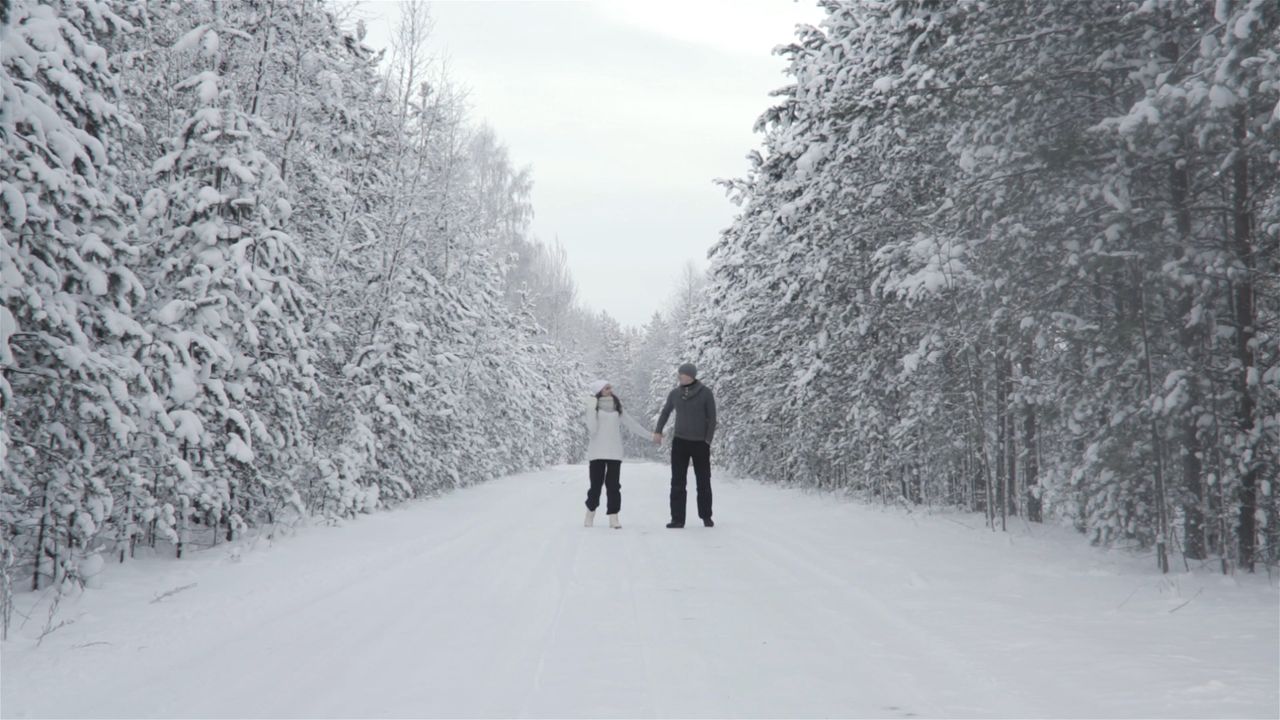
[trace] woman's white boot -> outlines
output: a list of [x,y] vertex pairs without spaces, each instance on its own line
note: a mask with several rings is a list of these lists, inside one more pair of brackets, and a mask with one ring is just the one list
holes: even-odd
[[584,523],[584,527],[591,527],[593,526],[595,511],[588,510],[586,513]]
[[621,529],[621,527],[619,519],[618,514],[608,514],[609,524],[612,529]]

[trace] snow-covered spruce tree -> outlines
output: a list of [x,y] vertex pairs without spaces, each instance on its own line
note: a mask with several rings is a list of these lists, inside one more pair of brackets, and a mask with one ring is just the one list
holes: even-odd
[[108,5],[96,2],[18,2],[0,8],[3,101],[0,105],[0,201],[4,216],[0,245],[0,416],[0,457],[4,479],[0,494],[0,604],[7,629],[10,595],[21,571],[37,590],[45,577],[57,581],[77,574],[79,558],[96,550],[95,540],[112,510],[114,493],[143,482],[146,459],[132,456],[129,451],[148,397],[134,352],[149,336],[135,319],[135,309],[146,295],[132,268],[136,258],[133,202],[119,189],[111,132],[129,119],[119,112],[114,73],[103,45],[109,37],[130,28]]
[[[250,521],[268,520],[286,505],[300,506],[292,481],[308,441],[303,424],[306,401],[315,391],[308,343],[302,333],[306,301],[297,280],[303,260],[287,228],[293,211],[278,166],[262,149],[262,139],[273,131],[254,111],[255,98],[244,94],[245,83],[237,81],[261,51],[260,39],[240,28],[254,28],[255,7],[188,7],[194,26],[169,49],[190,75],[175,85],[170,101],[183,118],[174,135],[163,140],[165,153],[152,165],[154,187],[144,195],[142,211],[153,292],[147,307],[147,322],[155,339],[142,356],[164,405],[155,452],[159,461],[155,494],[163,509],[154,519],[153,531],[175,542],[179,557],[196,524],[214,529],[213,542],[221,525],[229,539]],[[269,35],[270,24],[258,30]]]
[[509,305],[513,307],[525,332],[524,341],[538,374],[527,386],[541,396],[545,392],[545,400],[535,401],[534,430],[543,434],[543,440],[533,447],[540,450],[544,462],[576,461],[583,456],[587,439],[578,420],[581,405],[577,404],[587,372],[583,366],[583,354],[576,350],[572,339],[576,309],[576,285],[568,266],[565,251],[558,243],[549,245],[526,236],[507,257],[514,259],[506,269],[504,282]]
[[[529,170],[513,167],[506,150],[483,126],[467,144],[462,217],[467,219],[458,238],[448,243],[467,259],[456,262],[445,280],[460,296],[464,306],[488,321],[485,327],[466,332],[458,355],[467,358],[460,384],[468,393],[480,433],[496,433],[501,452],[462,461],[478,474],[472,481],[532,467],[536,462],[575,460],[581,442],[578,397],[584,380],[568,372],[573,364],[541,328],[533,307],[524,302],[520,288],[527,285],[518,269],[529,266],[541,253],[528,238],[531,211],[529,207]],[[466,432],[459,437],[461,453],[469,453],[467,438],[475,436]],[[552,295],[564,295],[552,281],[549,290]],[[466,237],[485,240],[479,247]]]
[[[401,92],[405,103],[386,102],[377,121],[384,130],[382,147],[363,150],[374,152],[368,191],[376,200],[352,206],[344,260],[324,267],[325,283],[345,284],[346,310],[326,311],[334,325],[335,401],[327,405],[340,431],[320,464],[323,488],[316,500],[325,513],[347,513],[419,494],[462,485],[458,459],[444,449],[458,436],[439,421],[455,412],[468,413],[458,388],[450,380],[451,355],[444,350],[467,333],[459,319],[468,313],[457,296],[440,283],[429,233],[439,220],[446,228],[457,215],[458,180],[463,155],[456,139],[463,131],[461,109],[453,96],[412,73],[405,79],[417,88],[389,88],[388,102]],[[402,38],[397,63],[414,62],[426,35]]]
[[632,383],[642,394],[646,419],[658,411],[672,385],[673,370],[670,366],[669,357],[669,350],[677,341],[678,336],[674,334],[670,323],[662,312],[655,312],[648,322],[641,328],[642,339],[637,346],[631,371],[634,375]]
[[557,343],[566,343],[571,316],[577,300],[577,288],[568,267],[567,255],[563,247],[557,243],[550,245],[532,239],[516,252],[517,262],[507,271],[506,280],[509,297],[517,297],[519,307],[531,313],[547,339]]
[[[1197,177],[1215,180],[1216,197],[1226,201],[1229,212],[1207,213],[1209,222],[1230,220],[1229,241],[1210,231],[1202,233],[1217,240],[1200,258],[1203,273],[1215,279],[1219,297],[1212,330],[1218,356],[1213,374],[1217,380],[1216,396],[1226,401],[1219,430],[1220,483],[1222,524],[1232,526],[1222,539],[1241,567],[1252,572],[1258,560],[1274,565],[1280,558],[1280,511],[1274,486],[1280,477],[1280,284],[1280,144],[1280,6],[1260,0],[1229,2],[1217,2],[1212,26],[1205,17],[1201,24],[1212,29],[1201,45],[1198,60],[1178,84],[1194,108],[1200,109],[1199,146],[1223,173],[1197,167]],[[1193,302],[1186,314],[1194,318],[1198,306]],[[1193,405],[1189,416],[1201,414]]]
[[[763,116],[758,127],[766,131],[766,155],[758,157],[748,179],[729,185],[743,212],[714,250],[704,326],[710,336],[696,338],[707,367],[715,366],[726,412],[726,442],[731,457],[745,456],[748,472],[768,469],[781,479],[825,483],[837,472],[826,438],[867,436],[895,422],[897,361],[908,350],[892,342],[894,303],[881,303],[870,291],[877,272],[871,255],[884,238],[911,238],[912,226],[939,194],[937,168],[926,170],[923,159],[938,152],[940,141],[916,130],[927,107],[916,97],[909,115],[904,100],[887,93],[900,66],[912,66],[943,31],[942,18],[861,7],[832,5],[826,32],[807,28],[789,49],[796,84],[786,91],[786,101]],[[867,449],[865,459],[841,458],[865,464],[868,484],[877,488],[902,482],[905,464],[882,455],[883,445],[851,443],[847,450]],[[813,419],[829,424],[782,444],[771,441],[779,427],[791,427],[816,404],[837,409]],[[899,440],[913,443],[911,434],[898,433]],[[876,417],[853,411],[858,405]]]
[[416,261],[406,253],[405,235],[392,216],[412,200],[396,189],[404,184],[413,157],[406,148],[411,141],[376,69],[377,57],[354,34],[326,35],[321,47],[308,47],[301,55],[312,64],[310,103],[298,105],[295,174],[308,190],[299,194],[306,207],[306,232],[314,249],[306,282],[318,302],[310,324],[320,350],[318,363],[326,392],[312,403],[310,418],[318,439],[302,491],[312,512],[328,516],[344,515],[395,502],[415,494],[413,474],[414,453],[427,453],[422,424],[405,413],[428,401],[428,378],[418,356],[424,330],[407,317],[415,296],[409,271]]

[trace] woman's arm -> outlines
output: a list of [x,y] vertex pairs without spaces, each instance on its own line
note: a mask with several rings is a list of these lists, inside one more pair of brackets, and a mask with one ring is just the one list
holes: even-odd
[[589,430],[590,434],[594,436],[598,428],[597,401],[596,397],[590,397],[585,404],[584,422]]
[[650,439],[652,435],[649,430],[645,428],[627,412],[620,413],[622,423],[627,429],[638,437],[646,439]]

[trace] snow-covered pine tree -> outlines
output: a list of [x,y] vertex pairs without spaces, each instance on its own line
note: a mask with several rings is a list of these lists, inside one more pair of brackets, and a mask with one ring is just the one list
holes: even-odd
[[0,488],[1,602],[6,629],[12,588],[21,571],[37,590],[45,577],[56,582],[78,573],[78,559],[97,550],[95,541],[113,507],[113,494],[143,483],[145,460],[129,453],[148,396],[134,352],[150,336],[135,318],[135,309],[147,296],[135,271],[134,205],[119,187],[111,132],[129,120],[117,107],[116,79],[104,43],[131,28],[108,4],[90,1],[36,2],[17,0],[0,9],[3,99],[0,108],[0,198],[5,214],[0,243],[0,406],[3,416],[0,443],[4,488]]
[[195,524],[213,529],[215,543],[221,525],[229,538],[252,520],[268,520],[287,505],[299,506],[292,475],[305,454],[304,413],[308,399],[315,391],[309,344],[302,332],[307,302],[298,280],[304,261],[287,227],[293,211],[277,164],[262,149],[262,138],[273,131],[253,110],[256,98],[245,95],[243,73],[250,73],[272,24],[260,24],[256,6],[207,6],[187,7],[193,26],[168,50],[189,75],[174,86],[171,101],[184,118],[153,165],[154,187],[144,195],[143,208],[153,293],[146,310],[154,341],[142,358],[164,403],[156,452],[160,461],[154,492],[162,508],[153,530],[175,542],[179,556]]

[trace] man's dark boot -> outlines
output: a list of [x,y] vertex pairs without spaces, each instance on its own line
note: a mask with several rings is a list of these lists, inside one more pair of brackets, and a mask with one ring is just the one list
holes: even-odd
[[684,527],[684,523],[679,523],[672,521],[665,526],[670,529],[678,529]]
[[714,521],[710,518],[703,518],[704,526],[709,528],[714,526]]

